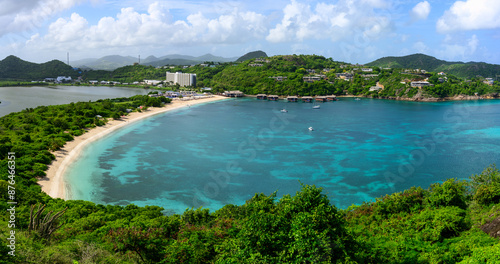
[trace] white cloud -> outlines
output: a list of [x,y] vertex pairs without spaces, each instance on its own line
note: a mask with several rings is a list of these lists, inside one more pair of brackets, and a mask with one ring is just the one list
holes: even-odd
[[474,34],[470,38],[465,40],[459,41],[451,37],[447,36],[440,52],[441,57],[448,60],[466,60],[475,54],[479,46],[479,41],[478,37]]
[[371,39],[376,38],[391,30],[391,22],[390,18],[376,14],[374,9],[379,8],[387,8],[390,6],[385,0],[340,0],[336,4],[318,3],[314,8],[307,4],[293,0],[283,9],[283,16],[281,22],[271,29],[266,39],[271,42],[303,41],[307,39],[330,39],[333,41],[337,41],[351,37],[355,34],[361,34],[363,38],[367,38]]
[[86,0],[30,0],[26,1],[4,0],[0,0],[0,6],[2,6],[2,11],[0,11],[0,22],[2,22],[2,27],[0,30],[0,36],[13,32],[19,32],[32,30],[40,26],[44,22],[51,18],[56,14],[60,12],[68,9],[76,5],[85,1]]
[[179,46],[206,44],[220,44],[241,43],[256,38],[263,38],[267,30],[264,16],[253,12],[240,12],[236,9],[230,13],[221,15],[216,18],[207,18],[200,12],[190,15],[184,20],[171,21],[170,11],[165,4],[155,2],[149,6],[147,13],[139,13],[133,8],[124,8],[114,17],[103,17],[95,25],[89,25],[88,21],[77,13],[73,13],[69,19],[61,18],[49,25],[47,34],[40,38],[34,39],[28,43],[33,47],[42,49],[60,49],[64,48],[79,49],[127,47],[162,47],[172,45],[181,45]]
[[465,1],[456,1],[449,10],[445,11],[444,15],[437,21],[436,27],[438,32],[443,33],[465,30],[490,29],[500,27],[500,1],[496,0],[469,0]]
[[416,42],[413,46],[413,49],[417,51],[418,53],[422,53],[424,54],[428,53],[429,49],[426,44],[421,41]]
[[424,2],[420,2],[416,5],[414,7],[410,12],[410,15],[412,19],[412,21],[423,20],[427,19],[428,16],[431,10],[431,6],[428,1],[422,1]]

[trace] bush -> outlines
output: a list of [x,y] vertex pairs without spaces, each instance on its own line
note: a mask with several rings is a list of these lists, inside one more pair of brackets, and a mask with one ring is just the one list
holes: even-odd
[[430,188],[430,192],[428,197],[428,201],[430,206],[435,208],[439,207],[454,206],[464,209],[467,208],[466,199],[466,183],[463,181],[459,181],[455,179],[449,179],[440,185],[440,183],[432,184]]
[[466,211],[457,207],[453,206],[439,209],[427,209],[421,212],[419,216],[416,217],[416,227],[419,232],[418,234],[423,240],[436,242],[439,241],[443,241],[443,239],[457,236],[461,232],[470,228],[470,223],[466,217]]
[[470,177],[471,180],[469,184],[470,188],[469,193],[473,196],[473,200],[482,205],[488,205],[492,203],[496,203],[500,202],[500,173],[496,166],[492,165],[484,170],[480,175],[474,175]]

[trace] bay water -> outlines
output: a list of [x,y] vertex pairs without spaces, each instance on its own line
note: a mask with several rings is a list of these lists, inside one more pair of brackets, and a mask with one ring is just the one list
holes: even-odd
[[187,208],[204,207],[214,211],[228,204],[242,205],[256,193],[270,194],[277,191],[278,197],[299,191],[302,184],[313,184],[321,188],[335,206],[343,208],[415,186],[427,188],[433,183],[452,178],[467,178],[500,160],[500,101],[490,100],[429,103],[368,99],[343,98],[338,101],[321,103],[319,109],[313,109],[313,104],[263,101],[252,98],[226,100],[194,106],[152,117],[127,126],[87,146],[79,159],[68,168],[65,175],[71,199],[82,199],[99,203],[124,205],[132,203],[140,206],[155,205],[163,207],[166,214],[181,213]]
[[28,86],[6,87],[0,87],[0,117],[13,112],[18,112],[28,108],[33,108],[40,106],[66,104],[73,102],[88,101],[95,101],[99,99],[130,97],[136,95],[142,95],[147,94],[150,90],[137,88],[98,86]]

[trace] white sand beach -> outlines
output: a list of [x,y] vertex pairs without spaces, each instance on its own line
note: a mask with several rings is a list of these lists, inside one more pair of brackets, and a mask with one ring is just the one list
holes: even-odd
[[217,96],[204,98],[193,100],[174,100],[169,104],[167,104],[163,107],[151,107],[147,110],[142,112],[133,112],[119,120],[110,119],[104,126],[98,127],[91,129],[82,135],[74,138],[74,140],[66,143],[60,150],[52,152],[56,158],[49,166],[45,176],[37,182],[41,185],[43,191],[52,197],[66,199],[66,189],[67,187],[64,178],[64,173],[67,167],[78,157],[84,146],[122,127],[137,121],[151,116],[169,111],[202,103],[227,99],[227,97]]

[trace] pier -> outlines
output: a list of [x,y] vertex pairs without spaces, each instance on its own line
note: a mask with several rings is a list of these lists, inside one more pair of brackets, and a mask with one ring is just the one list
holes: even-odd
[[269,101],[278,101],[279,100],[279,96],[277,95],[269,95],[268,98]]
[[303,102],[308,102],[308,103],[312,102],[314,98],[311,96],[304,96],[301,98]]
[[244,93],[238,90],[234,91],[226,91],[222,94],[225,96],[228,97],[244,97]]
[[316,102],[326,102],[328,101],[326,96],[316,96],[315,99]]

